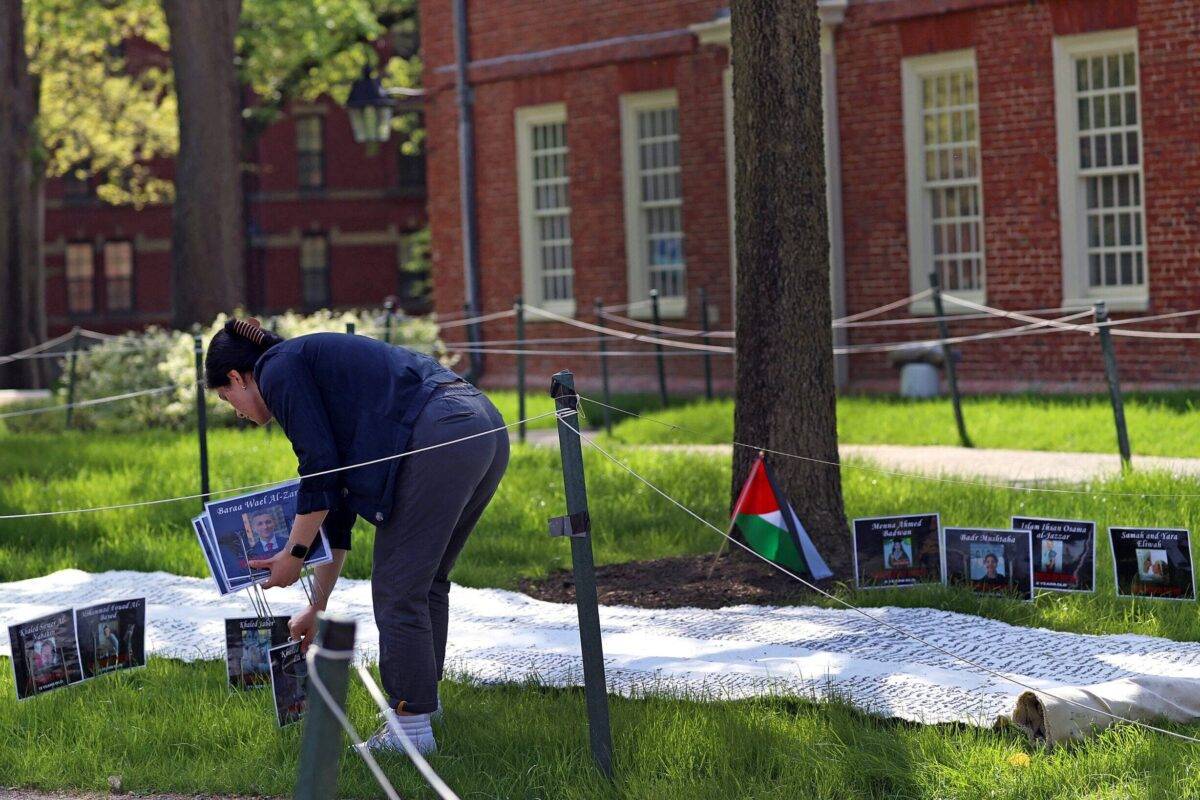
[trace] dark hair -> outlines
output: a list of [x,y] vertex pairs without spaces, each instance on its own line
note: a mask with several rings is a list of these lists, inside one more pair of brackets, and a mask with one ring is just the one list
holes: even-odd
[[271,347],[283,341],[281,337],[262,328],[256,320],[240,319],[231,319],[210,340],[205,361],[205,381],[208,389],[220,388],[230,384],[229,371],[234,370],[240,373],[251,373],[259,357]]

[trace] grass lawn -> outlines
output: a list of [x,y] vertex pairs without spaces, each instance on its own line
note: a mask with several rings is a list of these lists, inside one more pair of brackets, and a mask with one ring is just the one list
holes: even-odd
[[[963,406],[967,429],[976,447],[1116,453],[1116,439],[1111,407],[1106,396],[1017,396],[964,397]],[[915,400],[875,396],[844,396],[838,398],[838,433],[840,442],[854,444],[959,445],[949,399]],[[1200,394],[1182,392],[1157,394],[1129,394],[1124,399],[1132,449],[1135,455],[1200,457]],[[627,443],[724,443],[733,440],[732,399],[683,403],[666,409],[644,411],[647,415],[691,430],[674,430],[647,420],[630,419],[614,427],[614,438]],[[617,420],[625,416],[613,411]]]
[[[445,688],[447,727],[434,765],[464,797],[561,797],[1074,798],[1174,798],[1200,795],[1200,757],[1194,747],[1131,729],[1112,730],[1077,747],[1044,753],[1007,734],[966,728],[907,726],[868,717],[836,704],[813,705],[784,698],[730,703],[699,703],[664,699],[612,701],[619,784],[605,787],[589,768],[580,694],[530,686],[486,687],[451,681]],[[222,664],[152,660],[149,669],[101,679],[17,704],[10,680],[0,678],[0,785],[104,789],[108,775],[121,774],[127,790],[290,794],[300,729],[277,731],[266,695],[228,692]],[[0,513],[94,505],[190,492],[196,484],[195,440],[190,434],[77,434],[0,436]],[[1200,528],[1200,482],[1139,473],[1092,487],[1132,496],[1024,493],[889,477],[851,463],[843,471],[847,508],[852,517],[939,510],[944,524],[1004,526],[1012,513],[1094,519],[1101,525],[1132,523]],[[199,508],[196,501],[131,510],[0,522],[0,581],[30,577],[68,566],[92,570],[122,568],[202,575],[203,562],[186,520]],[[556,452],[518,446],[502,489],[464,553],[454,577],[460,584],[504,587],[570,563],[567,543],[548,539],[545,519],[564,512]],[[1045,595],[1028,604],[978,597],[940,587],[844,594],[864,605],[934,606],[1055,629],[1099,633],[1134,632],[1200,641],[1200,618],[1193,603],[1118,600],[1112,591],[1111,560],[1100,546],[1096,595]],[[591,452],[586,462],[598,562],[611,562],[714,550],[719,541],[712,534]],[[617,455],[702,515],[720,525],[729,499],[728,459],[699,454],[644,452],[621,448]],[[215,488],[289,477],[296,462],[281,434],[220,429],[210,439]],[[348,758],[343,764],[343,795],[377,796],[364,766]],[[362,526],[347,571],[354,578],[368,575],[370,529]],[[423,795],[412,769],[395,760],[385,766],[403,794]],[[366,692],[353,690],[350,714],[362,731],[374,728]],[[1008,760],[1021,753],[1030,757],[1025,767]],[[1151,494],[1189,494],[1193,497],[1157,498]],[[1200,736],[1199,725],[1179,728]]]

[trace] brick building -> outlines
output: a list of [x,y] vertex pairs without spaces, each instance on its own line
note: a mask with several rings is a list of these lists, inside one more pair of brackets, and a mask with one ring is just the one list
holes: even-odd
[[[819,0],[828,183],[834,316],[868,310],[925,288],[933,268],[956,296],[1002,308],[1084,307],[1103,299],[1118,318],[1200,307],[1200,0]],[[516,297],[591,322],[595,297],[615,305],[642,300],[651,286],[660,290],[669,324],[699,327],[697,292],[707,289],[715,327],[729,327],[733,281],[731,93],[728,0],[632,0],[620,4],[556,0],[494,0],[470,6],[468,76],[474,93],[482,307],[486,313],[507,308]],[[458,177],[452,0],[422,0],[435,299],[440,312],[457,311],[464,300]],[[968,389],[1093,388],[1103,381],[1096,340],[1074,332],[967,343],[961,371]],[[1126,384],[1146,386],[1197,384],[1200,374],[1188,341],[1119,339],[1117,352]],[[896,388],[895,373],[882,353],[838,357],[839,379],[851,389]],[[931,337],[933,324],[840,330],[839,341],[850,345]],[[534,376],[568,365],[590,384],[598,371],[594,356],[536,357],[529,364]],[[623,388],[646,387],[653,380],[650,360],[638,358],[614,363]],[[697,388],[700,359],[681,357],[667,361],[673,386]],[[577,337],[581,330],[529,316],[525,335],[540,338]],[[513,357],[489,353],[485,382],[511,382]],[[1012,324],[966,318],[950,324],[955,335],[995,329]],[[484,324],[485,341],[511,340],[513,319]],[[1138,326],[1196,331],[1195,317]],[[927,299],[897,310],[899,316],[932,314]],[[718,381],[729,386],[731,358],[716,358]]]
[[[248,235],[246,259],[248,305],[263,314],[326,307],[379,306],[388,295],[406,296],[411,275],[399,267],[408,258],[409,236],[425,226],[424,157],[404,156],[395,140],[373,151],[354,142],[347,112],[328,97],[315,102],[295,105],[260,137],[253,162],[247,165],[246,220]],[[171,206],[153,205],[143,209],[109,205],[97,200],[88,181],[54,180],[47,185],[45,236],[46,296],[49,333],[54,336],[76,325],[111,333],[170,321]],[[173,167],[170,161],[154,165],[157,174],[169,178]]]

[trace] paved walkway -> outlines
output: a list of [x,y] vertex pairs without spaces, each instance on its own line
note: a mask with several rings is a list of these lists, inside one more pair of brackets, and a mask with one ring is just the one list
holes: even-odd
[[[1119,457],[1113,454],[995,449],[973,449],[945,446],[862,445],[843,444],[839,449],[842,458],[869,460],[887,469],[936,475],[970,476],[1010,482],[1081,482],[1118,475],[1121,469]],[[1133,462],[1135,469],[1146,471],[1164,471],[1175,475],[1200,476],[1200,459],[1135,456]],[[656,449],[702,452],[721,454],[729,451],[725,445],[651,445]],[[529,441],[536,445],[557,446],[557,434],[553,429],[529,430]]]

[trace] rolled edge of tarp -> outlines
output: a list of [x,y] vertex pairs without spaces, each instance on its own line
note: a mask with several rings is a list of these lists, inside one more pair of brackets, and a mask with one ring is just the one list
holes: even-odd
[[1181,723],[1193,722],[1200,719],[1200,680],[1165,676],[1143,675],[1080,687],[1057,687],[1047,692],[1027,691],[1018,696],[1012,716],[998,720],[998,724],[1011,723],[1021,730],[1034,742],[1042,742],[1051,746],[1067,741],[1080,741],[1123,720],[1152,723],[1164,720]]

